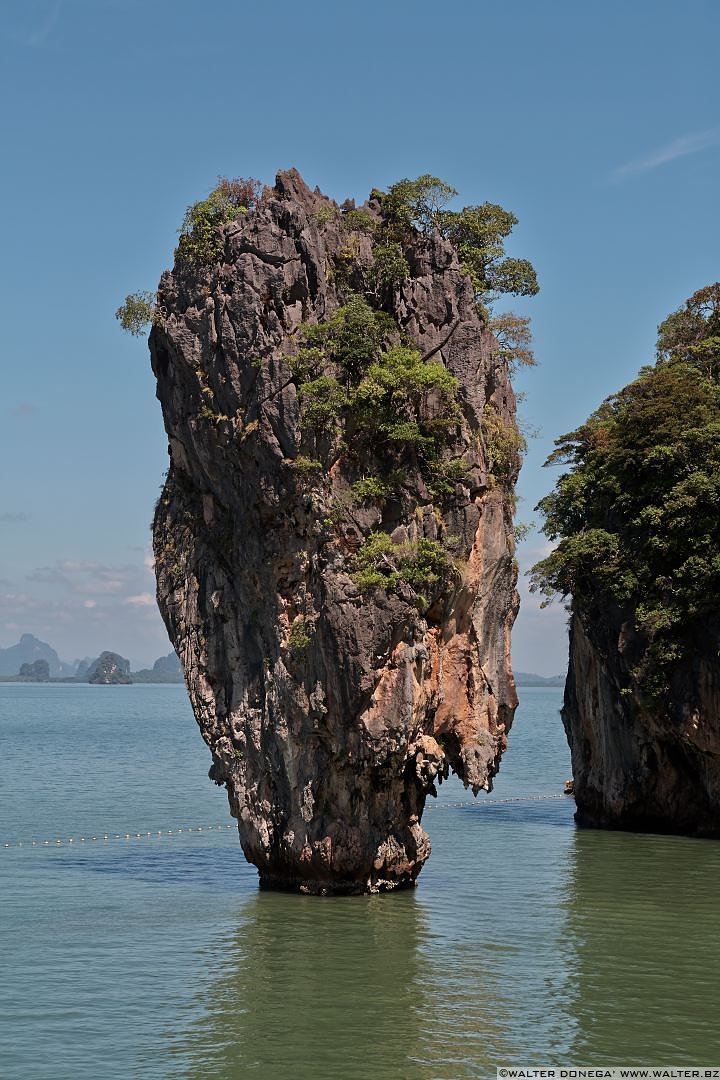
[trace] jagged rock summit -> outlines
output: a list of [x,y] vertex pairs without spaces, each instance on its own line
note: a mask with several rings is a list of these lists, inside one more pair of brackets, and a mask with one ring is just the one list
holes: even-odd
[[[153,525],[159,601],[173,646],[182,662],[196,719],[213,758],[211,777],[226,787],[245,856],[258,867],[262,885],[318,893],[379,891],[412,884],[431,850],[421,820],[426,797],[451,769],[476,792],[491,789],[517,702],[509,659],[510,631],[518,607],[512,523],[513,487],[519,465],[513,395],[504,358],[477,311],[474,291],[452,245],[436,231],[381,243],[382,202],[340,208],[292,171],[281,173],[251,211],[222,226],[218,256],[199,265],[181,259],[161,280],[150,351],[169,441],[170,467]],[[399,251],[406,270],[394,275],[382,267]]]

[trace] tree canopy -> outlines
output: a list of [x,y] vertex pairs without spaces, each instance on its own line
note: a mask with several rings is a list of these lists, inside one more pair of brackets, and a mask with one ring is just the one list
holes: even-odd
[[387,193],[376,191],[372,193],[380,202],[384,216],[388,219],[398,235],[412,228],[428,233],[435,229],[452,242],[458,253],[462,267],[472,281],[478,301],[486,310],[500,294],[535,295],[539,290],[536,272],[528,260],[505,256],[504,243],[518,220],[512,213],[491,202],[465,207],[459,211],[447,210],[447,205],[457,193],[456,189],[439,178],[427,173],[414,180],[404,179],[390,186]]
[[720,374],[718,363],[720,356],[720,283],[714,283],[694,293],[681,308],[667,317],[658,328],[657,358],[661,362],[683,360],[702,369],[711,377],[718,378]]
[[554,594],[570,598],[574,610],[599,615],[609,607],[631,613],[645,652],[636,674],[649,696],[663,693],[673,664],[688,653],[695,632],[720,609],[720,346],[712,343],[718,315],[716,285],[696,293],[685,308],[668,317],[659,328],[657,365],[643,369],[635,381],[605,401],[583,426],[559,439],[547,464],[564,463],[570,466],[538,507],[545,517],[544,532],[558,546],[532,569],[532,584],[550,599]]

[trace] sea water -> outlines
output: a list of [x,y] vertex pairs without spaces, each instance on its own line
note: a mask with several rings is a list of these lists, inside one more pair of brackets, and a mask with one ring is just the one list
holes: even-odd
[[445,783],[424,814],[434,851],[414,891],[380,897],[327,899],[258,892],[256,872],[243,859],[223,791],[206,779],[210,761],[181,686],[98,687],[77,685],[1,684],[0,689],[0,1076],[11,1080],[109,1078],[260,1078],[270,1080],[458,1080],[495,1075],[496,1066],[720,1065],[720,842],[575,829],[572,800],[560,795],[570,767],[555,688],[521,688],[521,703],[495,790],[474,800],[456,781]]

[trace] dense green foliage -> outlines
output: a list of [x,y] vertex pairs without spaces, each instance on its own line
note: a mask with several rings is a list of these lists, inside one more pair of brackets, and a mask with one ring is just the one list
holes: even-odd
[[495,204],[485,203],[479,206],[469,206],[457,213],[446,212],[443,216],[441,229],[457,249],[462,265],[472,281],[478,300],[487,304],[500,294],[535,295],[539,290],[536,274],[529,261],[505,256],[503,242],[517,222],[517,217]]
[[298,615],[294,621],[291,628],[287,643],[288,650],[294,655],[299,656],[305,652],[312,642],[311,636],[307,629],[305,619],[303,615]]
[[645,694],[656,699],[665,692],[674,663],[691,652],[693,638],[709,617],[717,619],[720,608],[720,386],[716,377],[720,360],[720,342],[713,344],[718,314],[716,298],[699,318],[694,304],[661,323],[657,366],[644,369],[635,381],[605,401],[583,426],[559,439],[549,463],[564,462],[571,466],[539,506],[545,517],[545,533],[558,547],[533,569],[533,587],[551,595],[571,596],[574,609],[599,617],[609,609],[630,613],[640,637],[643,655],[634,672]]
[[[457,400],[457,381],[440,362],[424,361],[419,351],[397,342],[398,332],[393,320],[387,314],[373,310],[360,296],[353,296],[323,324],[305,326],[303,345],[289,363],[299,387],[304,431],[321,439],[333,433],[349,447],[385,454],[389,468],[401,461],[415,460],[421,468],[439,457],[449,431],[457,426],[460,416]],[[431,395],[435,406],[428,407]]]
[[453,211],[445,209],[457,191],[439,178],[426,174],[413,181],[405,179],[391,186],[386,194],[375,190],[372,195],[379,201],[389,234],[394,240],[400,240],[415,228],[425,233],[436,229],[455,246],[463,269],[471,280],[483,317],[489,317],[489,306],[500,294],[535,295],[539,290],[536,273],[528,260],[505,256],[504,242],[517,222],[517,217],[496,204],[486,203]]
[[409,277],[409,266],[400,244],[396,242],[385,240],[375,246],[373,253],[373,262],[369,271],[369,276],[371,283],[376,289],[384,287],[395,290]]
[[386,194],[375,190],[372,194],[380,201],[384,215],[394,224],[399,232],[415,229],[428,233],[441,224],[444,206],[457,194],[456,189],[442,180],[426,173],[414,180],[404,179],[392,185]]
[[695,292],[682,308],[668,316],[659,326],[657,353],[659,361],[683,360],[698,367],[711,377],[720,378],[720,283],[715,283]]
[[377,223],[375,217],[363,208],[347,210],[341,217],[341,223],[344,228],[349,231],[353,231],[373,233],[377,228]]
[[383,532],[372,532],[355,556],[356,569],[352,577],[361,592],[378,586],[392,592],[407,586],[415,593],[416,601],[421,610],[425,610],[432,600],[446,591],[457,571],[443,546],[437,542],[422,538],[412,543],[396,544],[388,534]]
[[382,502],[392,495],[394,490],[394,485],[389,481],[376,476],[369,476],[361,479],[352,484],[352,490],[354,497],[360,501]]

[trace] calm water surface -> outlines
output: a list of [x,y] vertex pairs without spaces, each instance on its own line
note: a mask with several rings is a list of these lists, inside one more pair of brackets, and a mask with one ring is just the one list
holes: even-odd
[[[569,772],[556,689],[524,689],[508,753],[493,793],[474,801],[458,784],[446,784],[424,818],[435,849],[415,892],[384,897],[319,899],[260,893],[228,822],[225,795],[206,779],[209,755],[198,734],[182,686],[109,687],[0,685],[0,843],[24,841],[23,848],[0,848],[0,1076],[14,1080],[108,1078],[261,1078],[271,1080],[454,1080],[495,1075],[496,1065],[720,1065],[718,1006],[720,1002],[720,843],[575,830],[571,800],[495,803],[521,794],[557,794]],[[174,835],[136,838],[135,834],[172,830]],[[45,848],[42,840],[76,840]]]

